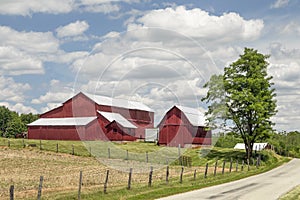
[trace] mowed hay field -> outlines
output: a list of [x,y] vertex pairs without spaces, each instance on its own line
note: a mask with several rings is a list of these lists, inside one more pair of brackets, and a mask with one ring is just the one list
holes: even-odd
[[[9,189],[12,184],[15,188],[15,199],[36,199],[38,191],[40,176],[44,177],[42,193],[43,199],[54,199],[65,194],[78,192],[79,182],[79,174],[81,170],[83,171],[82,194],[97,191],[103,191],[107,168],[109,171],[108,191],[111,192],[118,189],[126,188],[128,180],[128,170],[133,167],[133,173],[140,163],[134,161],[130,161],[111,159],[114,163],[123,163],[124,171],[115,170],[104,165],[94,157],[89,157],[75,156],[68,154],[58,153],[46,151],[41,151],[35,148],[13,149],[6,147],[0,147],[0,160],[1,164],[0,171],[0,199],[9,199]],[[148,179],[148,173],[140,173],[132,175],[132,184],[138,186],[147,185]],[[161,181],[165,179],[165,170],[156,170],[153,174],[153,181]],[[178,175],[181,169],[179,166],[172,166],[170,169],[170,179]],[[154,170],[159,169],[162,165],[154,165],[143,163],[143,166],[150,169],[150,165],[154,166]],[[189,171],[192,173],[192,167]]]
[[[40,176],[44,177],[42,192],[42,199],[57,199],[61,200],[70,199],[77,199],[79,184],[79,175],[81,170],[83,175],[81,190],[81,199],[151,199],[221,183],[235,180],[269,170],[289,160],[277,155],[271,151],[260,152],[262,160],[261,165],[257,170],[254,160],[251,162],[250,171],[241,169],[241,164],[245,155],[243,151],[229,149],[215,148],[209,149],[205,148],[187,149],[180,149],[180,154],[192,159],[192,166],[184,167],[182,182],[179,181],[182,168],[179,164],[179,160],[173,160],[171,156],[178,155],[179,148],[163,147],[159,147],[152,143],[134,142],[123,144],[99,142],[89,142],[86,149],[82,142],[68,141],[40,141],[13,139],[0,139],[0,199],[9,199],[9,187],[14,184],[15,199],[37,199]],[[130,167],[132,170],[132,177],[131,190],[126,190],[127,187]],[[109,172],[109,178],[107,188],[107,194],[103,193],[107,169]],[[152,186],[148,187],[150,167],[153,167]],[[168,184],[166,184],[166,175],[167,163],[169,170]],[[206,163],[208,167],[207,178],[204,177]],[[222,174],[223,161],[227,161],[224,169],[225,173]],[[229,172],[230,164],[230,160],[232,160],[232,173]],[[57,143],[61,152],[56,153],[56,147]],[[91,148],[94,153],[90,154],[87,149]],[[72,146],[75,150],[75,155],[72,155]],[[145,155],[149,155],[149,163],[146,158]],[[238,160],[238,172],[235,164]],[[108,156],[108,146],[110,149],[110,156]],[[216,165],[216,176],[214,176],[214,171]],[[32,147],[28,144],[37,144]],[[193,175],[196,171],[197,177]]]

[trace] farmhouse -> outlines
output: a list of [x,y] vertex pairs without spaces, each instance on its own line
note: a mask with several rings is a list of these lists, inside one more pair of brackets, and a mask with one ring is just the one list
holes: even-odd
[[162,145],[172,146],[176,146],[180,145],[181,147],[190,146],[211,145],[211,131],[205,127],[205,119],[204,114],[196,109],[182,106],[173,106],[165,115],[161,121],[158,125],[159,131],[159,144]]
[[89,94],[81,92],[66,101],[60,106],[40,115],[40,118],[32,123],[28,124],[28,138],[31,139],[67,140],[113,140],[130,141],[145,137],[145,128],[153,128],[154,112],[147,106],[140,102],[112,98],[103,96]]

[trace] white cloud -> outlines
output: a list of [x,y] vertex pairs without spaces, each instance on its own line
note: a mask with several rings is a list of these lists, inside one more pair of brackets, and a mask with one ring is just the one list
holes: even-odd
[[89,26],[89,24],[85,21],[77,21],[72,23],[71,23],[65,26],[60,26],[60,27],[56,29],[57,35],[57,36],[61,38],[64,37],[72,37],[81,35],[86,31],[88,30]]
[[104,4],[91,5],[87,5],[84,7],[84,11],[95,13],[105,13],[105,14],[113,12],[118,12],[120,10],[120,6],[115,4],[106,3]]
[[58,50],[59,46],[59,41],[53,36],[52,32],[27,32],[23,31],[19,32],[9,27],[5,26],[0,26],[0,45],[5,46],[12,46],[26,52],[31,53],[37,53],[41,54],[50,53],[54,53]]
[[21,103],[17,103],[13,105],[12,105],[7,102],[0,102],[0,106],[4,106],[11,110],[16,112],[19,113],[27,114],[30,113],[37,114],[38,112],[33,108],[29,106],[26,106]]
[[274,2],[271,6],[271,8],[281,8],[287,6],[289,2],[289,0],[276,0],[276,2]]
[[40,74],[44,73],[44,71],[42,61],[19,50],[14,47],[10,46],[0,46],[0,74],[5,75],[11,75],[32,74]]
[[27,84],[20,83],[16,83],[13,78],[8,77],[0,76],[0,101],[22,102],[25,100],[24,92],[25,92],[31,89],[30,85],[26,83]]
[[170,8],[155,10],[149,12],[137,20],[142,26],[149,27],[159,27],[164,29],[168,29],[174,31],[184,34],[189,37],[202,38],[225,41],[234,41],[239,39],[244,40],[255,40],[259,37],[264,26],[263,20],[258,19],[244,20],[239,14],[231,12],[232,13],[225,13],[221,16],[217,16],[209,15],[209,13],[198,8],[196,8],[189,10],[183,6],[179,6],[174,9]]
[[21,0],[1,0],[0,3],[0,14],[29,16],[33,14],[34,13],[50,13],[52,14],[67,13],[71,12],[74,8],[74,0],[25,0],[27,1]]

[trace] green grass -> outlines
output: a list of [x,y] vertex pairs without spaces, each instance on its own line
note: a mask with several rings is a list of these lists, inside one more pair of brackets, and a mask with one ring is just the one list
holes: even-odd
[[[179,175],[181,167],[176,165],[180,164],[175,159],[178,154],[178,148],[166,147],[159,147],[152,143],[134,142],[123,144],[99,141],[90,141],[86,142],[76,141],[63,141],[29,140],[15,139],[10,139],[10,147],[8,148],[8,139],[0,138],[0,146],[6,146],[5,148],[16,151],[21,150],[28,150],[36,152],[56,152],[57,143],[60,153],[72,154],[72,147],[74,147],[74,153],[78,159],[78,164],[80,159],[93,159],[91,158],[86,158],[90,156],[95,157],[108,158],[108,148],[110,151],[110,159],[119,162],[127,159],[127,151],[128,153],[128,159],[143,162],[145,166],[147,151],[149,164],[158,163],[164,167],[153,173],[157,176],[153,180],[153,186],[149,188],[147,185],[147,174],[133,174],[137,179],[132,182],[132,190],[126,190],[128,173],[119,174],[116,172],[113,178],[118,179],[121,175],[123,179],[118,186],[109,186],[107,195],[103,193],[103,185],[99,184],[83,187],[82,192],[82,199],[152,199],[201,188],[236,180],[267,171],[276,167],[289,160],[288,158],[284,158],[277,155],[270,151],[261,152],[262,161],[259,170],[251,164],[249,172],[244,164],[244,171],[241,171],[241,164],[245,155],[244,151],[220,148],[209,149],[205,148],[187,149],[180,149],[180,154],[192,158],[192,167],[185,167],[184,172],[183,183],[179,183]],[[44,194],[43,199],[77,199],[77,192],[73,190],[48,193]],[[173,170],[171,174],[169,184],[165,184],[165,168],[167,160],[169,160],[170,170]],[[204,179],[204,169],[207,162],[210,167],[208,177]],[[217,174],[214,178],[213,172],[215,163],[218,159],[218,169]],[[223,165],[223,161],[226,161],[225,170],[225,174],[222,175],[221,170]],[[233,159],[232,172],[229,174],[230,160]],[[193,179],[193,173],[196,168],[197,174],[196,180]],[[238,161],[238,170],[236,173],[236,161]],[[82,166],[85,175],[85,168],[89,166]],[[37,147],[28,147],[33,144]],[[42,151],[40,151],[40,141]],[[75,174],[79,173],[76,170]],[[89,161],[88,163],[95,161]]]
[[281,197],[280,200],[292,200],[290,199],[295,200],[300,200],[300,185],[296,187],[290,191],[286,194]]
[[[186,175],[183,179],[183,183],[179,183],[179,178],[174,178],[167,184],[163,181],[155,182],[153,186],[149,187],[146,185],[133,185],[131,190],[127,190],[125,187],[121,189],[113,191],[109,191],[105,195],[101,190],[96,192],[82,194],[82,199],[96,200],[97,199],[126,199],[130,200],[153,199],[189,191],[215,185],[224,183],[236,180],[254,175],[265,172],[278,166],[289,160],[288,158],[280,158],[276,163],[256,169],[257,168],[252,165],[250,171],[245,170],[236,172],[234,171],[230,173],[228,171],[223,175],[219,172],[215,177],[211,172],[206,179],[203,177],[203,173],[197,174],[196,180],[194,180],[193,175]],[[60,200],[67,199],[77,199],[77,194],[74,193],[55,198]]]

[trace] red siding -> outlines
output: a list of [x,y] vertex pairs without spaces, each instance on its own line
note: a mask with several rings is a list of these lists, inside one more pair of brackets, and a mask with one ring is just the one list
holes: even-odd
[[97,120],[94,120],[94,121],[85,126],[29,126],[28,129],[28,139],[33,139],[52,140],[106,140],[106,138],[105,134],[97,122]]
[[132,133],[134,136],[134,129],[130,129],[121,127],[120,125],[115,122],[113,122],[107,126],[107,131],[106,135],[108,139],[108,140],[113,141],[135,141],[137,138],[133,136],[128,134],[126,134],[132,132]]
[[188,120],[185,116],[177,107],[174,107],[168,111],[159,125],[159,145],[178,146],[179,144],[183,147],[188,144],[207,145],[211,145],[211,131],[206,131],[204,127],[193,126]]
[[[120,114],[137,127],[135,130],[135,137],[130,136],[128,139],[125,133],[126,140],[132,140],[132,138],[145,138],[144,132],[146,128],[154,128],[154,113],[145,111],[129,109],[104,105],[99,105],[97,104],[82,93],[79,93],[72,98],[63,103],[63,105],[45,113],[40,115],[41,118],[53,118],[76,117],[83,117],[98,116],[98,123],[93,124],[85,127],[84,131],[78,131],[79,129],[75,127],[64,127],[60,126],[54,127],[38,127],[38,131],[36,127],[28,127],[28,137],[31,139],[74,140],[79,140],[80,138],[79,134],[83,135],[81,138],[85,140],[93,140],[98,139],[107,140],[106,136],[109,131],[105,127],[110,123],[100,115],[97,114],[97,110],[101,111],[110,112],[115,112]],[[119,137],[110,137],[115,140]]]

